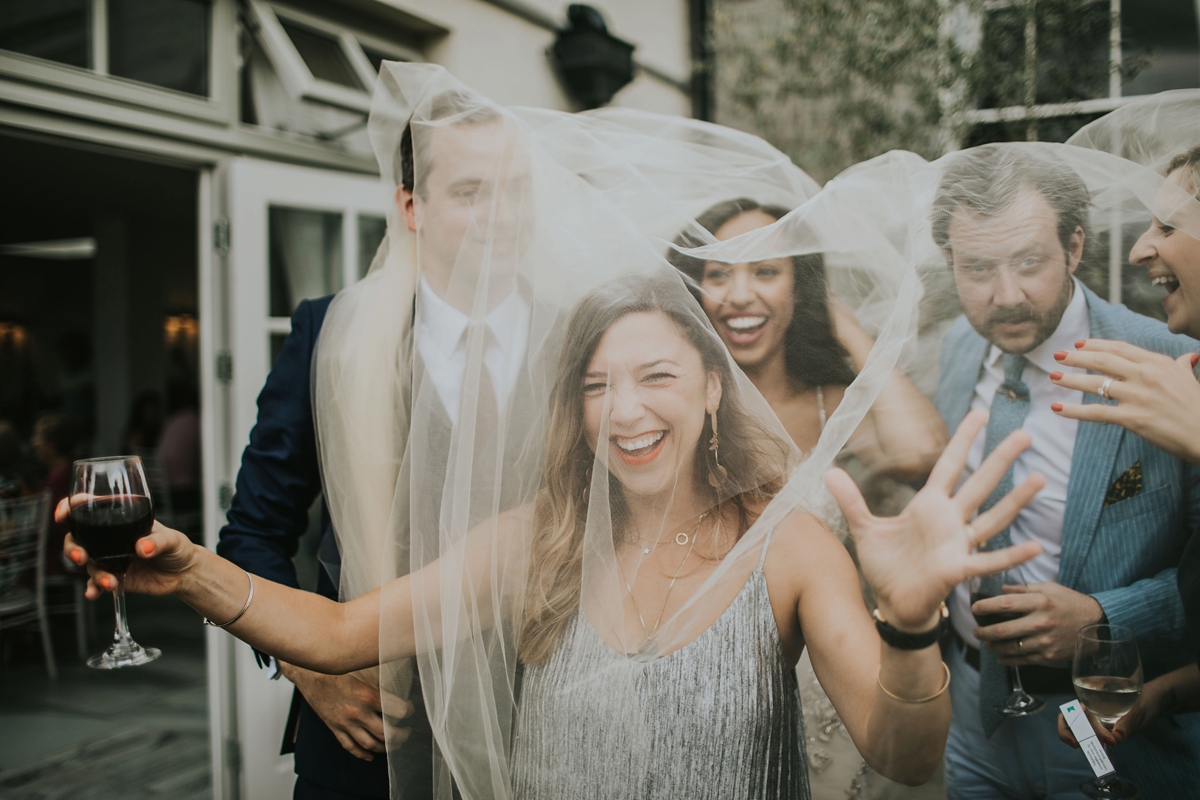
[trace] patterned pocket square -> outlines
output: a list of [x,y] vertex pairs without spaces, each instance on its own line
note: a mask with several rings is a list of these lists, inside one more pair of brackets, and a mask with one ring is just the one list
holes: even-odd
[[1143,489],[1143,476],[1140,459],[1122,473],[1109,489],[1102,504],[1106,507],[1134,497],[1141,493]]

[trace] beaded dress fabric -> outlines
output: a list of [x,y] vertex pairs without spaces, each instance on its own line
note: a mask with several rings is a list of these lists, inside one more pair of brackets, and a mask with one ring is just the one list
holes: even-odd
[[628,729],[622,726],[597,727],[592,721],[628,711],[625,702],[629,684],[622,679],[606,687],[605,675],[617,673],[630,658],[613,650],[578,611],[556,653],[545,664],[526,668],[522,682],[513,756],[513,794],[521,800],[557,800],[561,798],[720,798],[724,800],[806,800],[810,797],[804,729],[796,672],[785,661],[761,563],[723,615],[696,639],[671,654],[639,664],[633,682],[650,748],[632,751],[626,744]]

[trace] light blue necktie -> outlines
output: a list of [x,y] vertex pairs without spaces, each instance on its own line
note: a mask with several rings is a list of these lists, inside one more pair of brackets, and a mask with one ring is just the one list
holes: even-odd
[[[1021,379],[1027,360],[1023,354],[1003,354],[1005,378],[993,397],[986,431],[984,459],[1010,434],[1023,424],[1029,408],[1029,388]],[[996,711],[996,706],[1004,702],[1011,690],[1007,668],[1001,666],[993,652],[981,647],[979,700],[982,725],[986,736],[990,737],[1003,721],[1005,717]],[[1001,481],[980,508],[981,512],[990,508],[1014,488],[1013,467],[1011,464]],[[983,550],[993,550],[1012,545],[1010,531],[1007,527],[982,546]],[[987,594],[999,594],[1001,588],[997,585],[983,587]]]

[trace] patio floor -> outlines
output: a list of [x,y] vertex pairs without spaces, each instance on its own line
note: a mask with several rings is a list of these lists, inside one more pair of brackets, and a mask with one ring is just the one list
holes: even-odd
[[[8,800],[103,800],[138,797],[201,800],[211,797],[204,640],[200,618],[177,600],[129,597],[130,628],[138,642],[162,649],[163,657],[142,667],[108,671],[91,670],[76,660],[71,617],[54,617],[54,643],[60,677],[52,682],[47,678],[38,637],[32,633],[4,631],[4,662],[0,667],[0,796]],[[89,652],[101,651],[111,635],[111,602],[106,596],[97,605]]]

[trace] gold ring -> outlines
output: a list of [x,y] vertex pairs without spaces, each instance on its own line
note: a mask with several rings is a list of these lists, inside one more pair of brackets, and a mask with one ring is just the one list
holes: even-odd
[[1024,652],[1023,649],[1023,641],[1022,639],[1018,639],[1018,649],[1021,654],[1025,653]]

